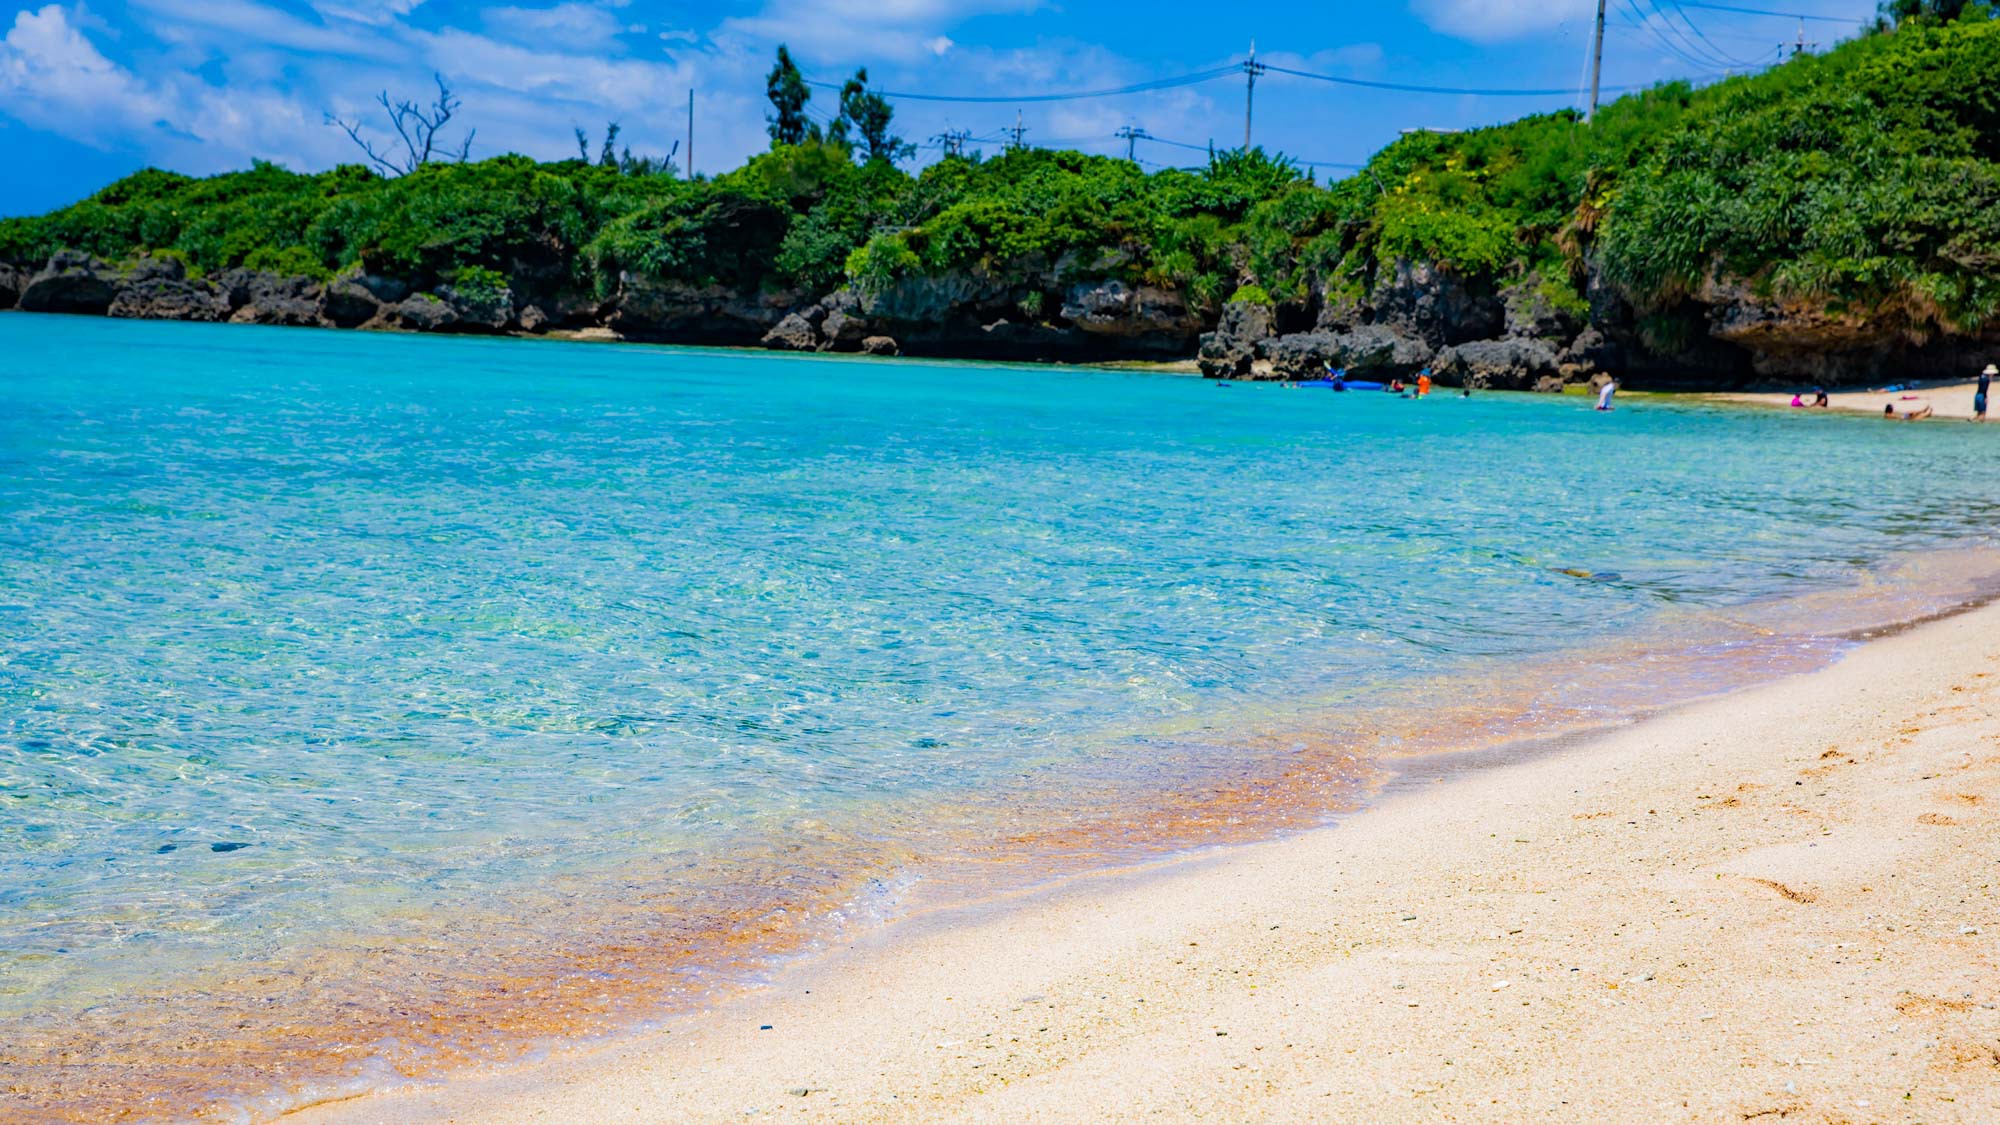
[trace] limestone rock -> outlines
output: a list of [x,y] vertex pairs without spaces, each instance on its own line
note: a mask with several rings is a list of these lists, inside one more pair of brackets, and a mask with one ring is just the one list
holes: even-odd
[[818,330],[808,317],[800,313],[793,313],[786,316],[760,339],[763,346],[777,350],[810,351],[818,349],[822,342]]
[[279,275],[236,267],[215,276],[214,280],[225,295],[232,312],[231,322],[295,326],[324,326],[327,322],[322,312],[323,289],[318,283],[307,277]]
[[1392,268],[1382,272],[1371,300],[1375,323],[1413,340],[1421,340],[1433,349],[1501,335],[1505,324],[1504,307],[1497,296],[1482,292],[1434,265],[1399,259]]
[[116,296],[119,279],[117,271],[107,264],[85,253],[65,250],[52,256],[46,266],[27,280],[18,297],[19,308],[28,311],[103,315]]
[[1438,355],[1434,370],[1438,380],[1446,385],[1515,390],[1535,388],[1545,380],[1554,380],[1557,390],[1562,386],[1556,353],[1545,341],[1509,338],[1471,342],[1448,348]]
[[514,320],[514,301],[510,288],[465,288],[450,284],[439,286],[436,296],[451,309],[451,317],[445,326],[455,331],[498,332],[505,329]]
[[203,281],[189,281],[177,270],[171,275],[155,274],[122,283],[105,313],[110,317],[211,322],[227,321],[231,312],[226,295],[219,286]]
[[1260,350],[1271,362],[1273,372],[1280,378],[1301,379],[1321,377],[1328,365],[1347,369],[1355,375],[1394,377],[1414,374],[1433,358],[1433,351],[1420,341],[1407,338],[1383,325],[1369,325],[1347,333],[1298,333],[1269,340]]
[[403,327],[419,331],[439,331],[453,324],[457,318],[453,307],[439,296],[426,293],[417,293],[406,298],[395,306],[394,313]]
[[1192,340],[1199,332],[1200,323],[1179,293],[1151,286],[1132,287],[1120,280],[1106,280],[1093,283],[1083,283],[1072,287],[1061,309],[1061,316],[1082,331],[1091,335],[1126,338],[1144,336],[1175,336]]
[[898,355],[900,350],[896,340],[887,336],[876,335],[867,337],[862,341],[861,349],[864,354],[875,356],[893,356]]
[[1259,344],[1275,336],[1275,313],[1269,306],[1247,302],[1233,302],[1225,305],[1215,331],[1201,334],[1197,359],[1203,375],[1213,378],[1234,378],[1249,375]]
[[354,327],[370,322],[380,315],[383,303],[367,288],[353,278],[339,278],[328,284],[324,296],[323,311],[327,320],[338,327]]
[[1544,340],[1559,348],[1575,338],[1584,327],[1583,318],[1572,311],[1557,306],[1543,294],[1541,278],[1532,276],[1502,294],[1505,311],[1505,334],[1509,337]]
[[25,283],[26,279],[22,272],[10,264],[0,263],[0,310],[11,309],[17,305],[21,290]]

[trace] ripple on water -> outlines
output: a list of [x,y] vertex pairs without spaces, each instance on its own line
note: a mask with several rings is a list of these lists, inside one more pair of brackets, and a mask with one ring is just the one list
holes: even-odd
[[1949,605],[1994,567],[1979,551],[1995,515],[1979,488],[1988,451],[1970,427],[1928,429],[1637,404],[1606,418],[1566,401],[1495,396],[1419,403],[1115,374],[18,317],[0,318],[12,370],[0,391],[0,1067],[18,1105],[76,1114],[292,1097],[357,1079],[512,1056],[527,1039],[597,1034],[693,1004],[881,916],[1182,849],[1315,824],[1365,795],[1390,758],[1614,721],[1639,709],[1824,662],[1856,631]]

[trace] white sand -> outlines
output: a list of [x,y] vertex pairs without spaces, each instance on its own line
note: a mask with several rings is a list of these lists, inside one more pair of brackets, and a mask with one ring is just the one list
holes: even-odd
[[749,1114],[822,1119],[1092,1120],[1102,1118],[1823,1122],[2000,1120],[2000,606],[1876,642],[1831,669],[1691,707],[1549,755],[1410,787],[1336,827],[1143,876],[1093,880],[1004,910],[902,927],[886,941],[786,974],[776,988],[628,1043],[498,1075],[318,1107],[298,1116],[309,1121],[619,1122],[741,1119]]
[[[1842,391],[1829,394],[1829,409],[1836,411],[1882,415],[1886,406],[1895,405],[1900,413],[1914,404],[1904,396],[1915,395],[1933,407],[1932,420],[1969,420],[1973,418],[1973,399],[1976,383],[1968,381],[1961,383],[1928,385],[1916,390],[1887,393],[1872,391]],[[1747,393],[1721,393],[1705,396],[1714,400],[1777,407],[1789,407],[1792,397],[1789,393]],[[2000,402],[1989,402],[1988,422],[2000,422]],[[1816,409],[1797,409],[1792,412],[1802,415],[1824,413]],[[1808,393],[1804,397],[1808,403],[1813,397]]]

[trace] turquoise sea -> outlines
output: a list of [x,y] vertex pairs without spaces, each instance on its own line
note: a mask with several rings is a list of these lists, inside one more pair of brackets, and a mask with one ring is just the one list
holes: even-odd
[[0,1045],[0,1116],[172,1111],[217,1100],[252,1110],[667,1015],[897,913],[1059,874],[1318,822],[1362,798],[1403,753],[1453,750],[1594,723],[1834,658],[1857,630],[1939,611],[1988,591],[2000,442],[1969,424],[1909,425],[1628,397],[1609,415],[1574,397],[1335,394],[1146,373],[132,322],[0,315]]

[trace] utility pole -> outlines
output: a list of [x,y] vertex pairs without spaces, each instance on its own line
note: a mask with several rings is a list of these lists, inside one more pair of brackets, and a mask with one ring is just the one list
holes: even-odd
[[687,180],[694,180],[694,131],[695,93],[694,89],[690,87],[689,96],[687,137]]
[[1593,55],[1591,75],[1589,110],[1586,115],[1586,123],[1593,120],[1599,104],[1600,87],[1606,12],[1606,0],[1598,0],[1595,24]]
[[963,155],[964,146],[971,134],[968,130],[947,130],[930,138],[932,142],[940,145],[945,156],[950,157]]
[[1004,130],[1012,135],[1011,148],[1018,149],[1023,147],[1023,136],[1027,130],[1022,121],[1021,111],[1017,109],[1017,117],[1016,124],[1012,127]]
[[1251,41],[1249,57],[1243,65],[1246,76],[1246,95],[1245,128],[1243,148],[1246,152],[1251,148],[1254,101],[1254,88],[1257,77],[1267,70],[1266,66],[1257,62],[1255,56],[1255,42]]
[[1805,38],[1806,31],[1803,19],[1800,20],[1797,39],[1793,47],[1792,57],[1796,58],[1809,49],[1817,46],[1817,42],[1808,42]]
[[1127,125],[1121,127],[1116,131],[1115,135],[1128,141],[1127,161],[1135,160],[1135,147],[1137,139],[1151,139],[1149,134],[1142,128]]

